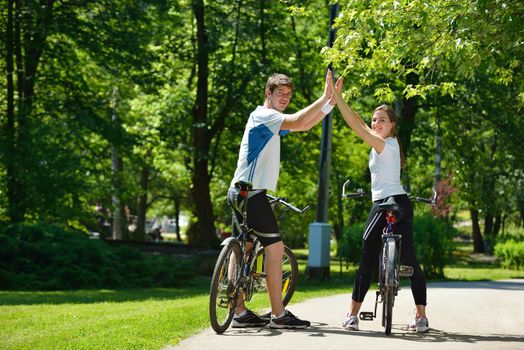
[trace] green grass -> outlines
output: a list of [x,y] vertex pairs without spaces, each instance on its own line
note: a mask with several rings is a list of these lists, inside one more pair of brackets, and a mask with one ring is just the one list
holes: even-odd
[[[45,292],[0,292],[0,349],[161,349],[169,344],[173,345],[205,328],[209,327],[208,312],[208,299],[209,277],[196,277],[187,288],[167,289],[93,290]],[[351,292],[356,265],[343,266],[341,272],[338,260],[331,260],[331,278],[326,281],[305,280],[303,273],[307,264],[307,250],[296,250],[301,273],[298,289],[291,302],[300,302],[311,298]],[[471,249],[470,244],[457,243],[454,258],[451,265],[445,269],[446,280],[489,280],[524,277],[524,271],[499,269],[496,264],[470,258]],[[267,310],[268,304],[266,296],[258,296],[250,304],[250,308],[260,311]]]
[[208,325],[207,308],[207,298],[208,278],[196,278],[189,288],[171,289],[93,290],[49,292],[0,292],[0,349],[160,349],[170,343],[175,344],[181,339]]

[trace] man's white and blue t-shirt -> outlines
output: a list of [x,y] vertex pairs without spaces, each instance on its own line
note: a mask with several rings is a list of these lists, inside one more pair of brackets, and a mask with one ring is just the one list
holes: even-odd
[[275,191],[279,175],[280,163],[280,135],[284,135],[288,132],[280,129],[285,117],[283,114],[275,110],[267,108],[263,106],[259,106],[251,113],[245,129],[240,147],[239,157],[234,177],[231,184],[232,188],[237,181],[242,181],[251,183],[254,189],[264,189]]
[[396,195],[404,194],[406,193],[400,181],[401,164],[400,147],[397,138],[389,137],[385,139],[385,146],[383,150],[379,155],[374,148],[371,150],[369,160],[369,167],[371,174],[371,182],[372,200],[374,201]]

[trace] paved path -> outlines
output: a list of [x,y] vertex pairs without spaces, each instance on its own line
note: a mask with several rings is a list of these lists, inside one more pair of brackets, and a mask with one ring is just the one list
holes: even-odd
[[[235,329],[230,328],[222,335],[218,335],[210,328],[195,336],[181,342],[169,350],[200,349],[217,350],[226,349],[230,350],[239,349],[245,350],[314,349],[328,350],[337,349],[372,349],[391,350],[395,349],[410,350],[443,349],[447,350],[458,349],[487,349],[491,350],[506,349],[524,349],[524,279],[489,282],[454,282],[432,283],[428,284],[428,315],[431,329],[428,333],[418,334],[406,330],[406,324],[414,317],[414,308],[409,287],[401,289],[394,310],[392,336],[385,335],[378,319],[371,321],[360,321],[360,332],[349,332],[341,328],[342,318],[346,311],[350,295],[346,294],[314,299],[289,306],[293,313],[312,322],[312,326],[304,330],[280,330],[267,328]],[[369,291],[362,310],[372,311],[374,303],[374,291]]]

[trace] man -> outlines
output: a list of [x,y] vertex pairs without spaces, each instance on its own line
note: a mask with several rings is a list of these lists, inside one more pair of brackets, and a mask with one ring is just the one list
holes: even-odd
[[271,305],[271,313],[262,318],[246,308],[241,299],[235,311],[232,327],[236,328],[256,326],[263,326],[269,323],[271,328],[305,328],[311,325],[309,321],[299,319],[284,308],[281,295],[282,285],[282,259],[284,252],[284,245],[281,239],[277,222],[266,195],[266,190],[275,191],[279,175],[280,163],[280,135],[284,135],[291,131],[307,131],[323,119],[331,110],[335,103],[331,95],[331,72],[327,76],[323,95],[309,106],[293,114],[283,114],[291,99],[293,88],[291,80],[285,74],[272,74],[266,82],[264,105],[256,108],[249,116],[241,143],[237,168],[228,195],[229,201],[234,210],[237,222],[241,222],[241,213],[238,207],[238,197],[239,189],[234,186],[239,181],[251,183],[253,189],[248,194],[248,224],[254,231],[265,250],[266,284]]

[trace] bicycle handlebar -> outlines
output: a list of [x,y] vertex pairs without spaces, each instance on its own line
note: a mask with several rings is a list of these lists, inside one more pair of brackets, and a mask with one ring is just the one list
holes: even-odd
[[355,198],[370,197],[368,193],[367,195],[364,190],[361,188],[359,188],[355,191],[357,192],[350,193],[346,193],[346,188],[351,182],[349,178],[343,185],[342,189],[342,193],[341,197],[344,198]]
[[434,205],[433,200],[428,198],[424,198],[415,196],[410,197],[411,200],[413,200],[426,203],[433,205]]
[[357,192],[349,193],[344,193],[342,194],[342,198],[356,198],[369,197],[369,194],[365,193],[365,191],[361,188],[360,188],[355,191]]
[[[349,179],[343,184],[342,191],[342,198],[360,198],[365,197],[370,198],[370,195],[365,192],[362,188],[357,189],[356,192],[350,193],[346,193],[346,187],[351,183]],[[426,198],[415,196],[409,196],[410,199],[416,201],[422,202],[435,206],[437,198],[437,193],[434,187],[433,189],[432,187],[433,195],[431,198]]]
[[434,187],[433,189],[432,187],[433,195],[431,198],[426,198],[415,196],[410,196],[409,199],[417,201],[422,202],[435,206],[437,198],[437,193]]
[[309,205],[305,207],[302,209],[300,209],[296,207],[290,203],[286,202],[284,197],[277,197],[267,194],[266,195],[270,202],[270,204],[274,204],[275,203],[279,205],[282,205],[286,207],[299,214],[302,214],[311,208]]

